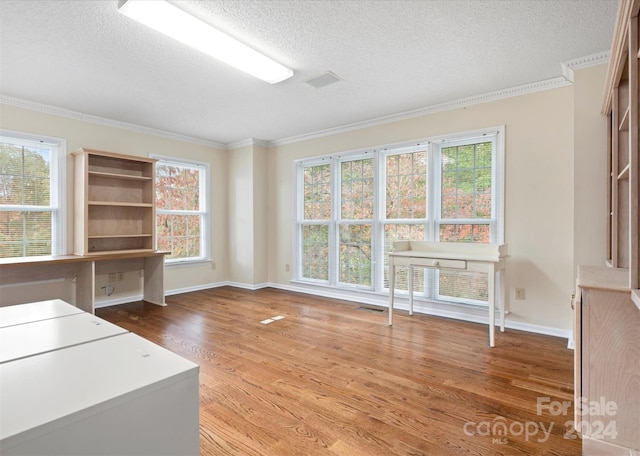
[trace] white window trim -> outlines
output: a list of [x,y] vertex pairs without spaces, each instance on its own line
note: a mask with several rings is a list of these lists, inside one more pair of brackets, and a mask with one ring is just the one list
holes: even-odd
[[[494,149],[491,156],[496,158],[492,162],[492,186],[491,197],[492,203],[490,219],[444,219],[438,216],[441,212],[441,198],[437,198],[432,207],[434,212],[432,217],[433,225],[433,240],[439,241],[440,225],[455,222],[461,224],[486,224],[490,226],[491,237],[489,243],[504,243],[504,182],[505,178],[504,167],[505,152],[504,143],[504,126],[496,128],[494,132],[487,131],[476,137],[463,135],[450,137],[437,142],[434,152],[433,161],[434,165],[440,166],[441,160],[441,148],[485,142],[490,137],[492,141]],[[440,293],[439,271],[433,270],[427,272],[432,276],[433,290],[433,299],[444,302],[487,307],[489,303],[479,300],[446,296],[446,300]],[[434,173],[434,186],[441,189],[441,173]]]
[[[435,220],[439,212],[440,173],[436,171],[439,166],[439,145],[466,144],[477,142],[483,142],[492,137],[495,149],[492,164],[492,220],[470,219],[471,223],[492,223],[490,243],[504,243],[505,167],[505,126],[493,127],[428,138],[412,141],[296,160],[293,165],[295,189],[294,207],[295,221],[293,281],[311,285],[316,284],[331,286],[347,290],[355,288],[380,294],[388,294],[388,288],[384,288],[383,278],[384,248],[379,246],[384,239],[384,223],[413,224],[421,225],[423,219],[386,219],[384,194],[386,186],[386,176],[381,174],[386,156],[427,149],[427,181],[433,183],[427,190],[427,218],[424,227],[426,240],[436,240],[439,235],[438,225],[443,220]],[[367,154],[374,154],[375,178],[377,182],[374,189],[374,214],[372,240],[372,288],[339,283],[337,243],[337,228],[342,221],[339,214],[340,196],[340,169],[335,169],[343,161],[365,158]],[[331,220],[321,222],[329,225],[329,281],[321,281],[302,277],[302,232],[301,225],[314,222],[304,220],[302,171],[305,167],[331,163],[332,189],[333,195]],[[478,304],[474,301],[456,300],[455,303]],[[458,223],[465,220],[455,219]]]
[[[492,206],[490,219],[479,219],[475,218],[463,219],[445,219],[438,217],[441,209],[441,198],[436,198],[430,206],[433,212],[428,216],[432,222],[432,240],[439,241],[439,225],[454,222],[460,224],[488,224],[492,227],[490,243],[504,243],[504,221],[503,217],[504,211],[504,143],[498,142],[504,140],[504,127],[498,127],[495,131],[485,132],[481,135],[459,135],[434,141],[433,156],[431,161],[433,170],[432,176],[435,188],[441,189],[441,173],[435,171],[436,166],[441,165],[441,148],[462,145],[475,144],[487,141],[487,138],[492,138],[495,150],[491,154],[497,159],[492,162]],[[437,192],[440,197],[440,190],[431,192],[434,197]],[[497,222],[502,217],[503,224]]]
[[[304,174],[302,170],[307,167],[311,167],[329,164],[331,172],[332,180],[331,185],[332,193],[335,193],[335,179],[333,175],[335,165],[333,161],[334,156],[328,156],[294,162],[294,180],[296,187],[294,202],[294,211],[296,222],[294,240],[294,246],[295,258],[293,270],[294,276],[299,281],[302,277],[302,259],[303,249],[301,248],[302,242],[302,235],[303,225],[324,225],[328,226],[328,246],[330,252],[334,247],[334,225],[332,222],[335,216],[335,202],[332,198],[331,214],[331,218],[327,220],[305,220],[303,207],[304,197]],[[329,257],[329,274],[327,280],[308,278],[301,279],[305,282],[318,285],[329,285],[332,281],[331,272],[335,269],[331,263],[333,258]]]
[[[333,194],[337,196],[332,199],[333,209],[332,213],[334,214],[330,223],[333,230],[333,247],[330,241],[330,252],[337,248],[336,254],[330,256],[330,278],[333,271],[332,283],[341,288],[371,291],[375,290],[375,273],[373,270],[375,267],[375,250],[376,243],[375,232],[377,209],[376,201],[378,193],[378,185],[375,185],[375,181],[378,171],[378,164],[376,158],[376,154],[372,151],[360,151],[360,152],[338,155],[335,159],[333,170],[335,174],[335,179],[333,179]],[[340,245],[340,227],[343,225],[359,225],[371,225],[372,238],[371,240],[372,262],[372,268],[371,286],[352,284],[340,281],[340,267],[339,263],[340,259],[339,251]],[[342,195],[342,169],[341,165],[346,162],[362,160],[373,159],[374,173],[374,185],[373,192],[374,196],[373,215],[372,219],[351,219],[343,218],[341,209]]]
[[[182,267],[193,266],[204,263],[209,263],[212,261],[211,248],[211,223],[210,190],[211,186],[210,177],[210,163],[195,160],[155,154],[149,154],[149,157],[161,161],[169,162],[181,165],[202,167],[204,171],[205,177],[204,182],[200,180],[200,203],[204,211],[198,211],[194,213],[203,215],[203,226],[200,233],[202,250],[203,255],[199,257],[171,259],[165,259],[165,267],[170,269]],[[156,207],[156,225],[157,223],[157,214],[164,212]],[[194,214],[193,211],[181,211],[188,214]],[[175,214],[180,211],[170,211]]]
[[[0,129],[0,137],[6,137],[7,139],[28,142],[41,142],[56,147],[52,161],[50,180],[51,184],[50,201],[50,206],[45,207],[41,206],[15,206],[16,210],[22,211],[26,208],[31,211],[53,211],[55,215],[52,219],[52,255],[62,255],[67,253],[67,216],[66,193],[66,169],[67,143],[65,139],[21,132],[4,129]],[[4,207],[11,209],[8,205]]]

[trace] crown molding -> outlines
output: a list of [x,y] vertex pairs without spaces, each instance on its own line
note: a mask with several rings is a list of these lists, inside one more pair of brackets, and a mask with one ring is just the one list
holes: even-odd
[[253,138],[246,138],[248,139],[241,140],[236,142],[230,143],[226,145],[226,149],[230,151],[233,150],[241,149],[241,148],[254,146],[267,147],[267,148],[272,146],[272,143],[269,141],[261,140]]
[[382,125],[425,115],[462,108],[469,106],[556,88],[564,87],[573,84],[573,71],[596,65],[607,63],[610,57],[610,52],[606,51],[571,60],[562,63],[562,76],[455,100],[422,107],[411,110],[331,128],[280,139],[268,141],[250,138],[226,144],[151,128],[86,114],[36,102],[21,99],[0,94],[0,103],[102,125],[125,129],[133,131],[230,151],[252,146],[259,146],[268,148],[285,145]]
[[0,94],[0,104],[4,104],[8,105],[72,119],[105,126],[123,129],[146,134],[204,146],[212,147],[223,150],[227,149],[227,145],[220,143],[152,128],[87,114],[54,106]]
[[597,65],[608,63],[610,56],[610,51],[604,51],[599,53],[593,54],[561,63],[563,76],[569,81],[574,82],[574,71]]
[[272,141],[271,146],[279,146],[357,130],[430,114],[451,110],[512,97],[572,85],[571,81],[564,77],[558,77],[478,95],[419,108],[403,112],[354,123],[310,133]]

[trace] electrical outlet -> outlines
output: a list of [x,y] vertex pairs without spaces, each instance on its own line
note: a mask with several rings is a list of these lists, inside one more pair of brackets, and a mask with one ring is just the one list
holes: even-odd
[[216,270],[217,264],[216,266],[216,262],[212,262],[211,264],[211,268],[212,270]]
[[515,291],[515,299],[520,300],[524,300],[526,299],[525,294],[525,289],[523,288],[516,288]]
[[289,264],[285,264],[285,272],[290,272],[290,266]]
[[102,287],[101,288],[105,291],[105,295],[107,296],[111,296],[113,293],[115,289],[116,288],[112,285],[108,284]]
[[122,272],[118,272],[117,275],[117,281],[123,281],[124,279],[124,273]]
[[112,283],[117,281],[117,274],[115,273],[108,273],[108,282]]

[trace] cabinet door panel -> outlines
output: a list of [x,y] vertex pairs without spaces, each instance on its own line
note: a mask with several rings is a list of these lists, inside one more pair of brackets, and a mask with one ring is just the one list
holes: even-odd
[[[585,435],[628,448],[640,449],[640,347],[640,312],[631,300],[629,292],[597,290],[588,290],[583,292],[582,335],[582,406],[583,414],[580,419],[589,423],[586,430],[591,431]],[[615,433],[599,432],[604,429],[615,430]]]

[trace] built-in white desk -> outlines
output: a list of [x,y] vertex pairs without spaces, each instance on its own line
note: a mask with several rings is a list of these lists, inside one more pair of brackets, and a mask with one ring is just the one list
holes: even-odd
[[[414,267],[431,268],[486,273],[488,278],[489,337],[489,346],[495,347],[495,309],[499,307],[500,319],[500,329],[504,332],[504,325],[506,302],[506,291],[505,268],[508,255],[508,248],[506,244],[491,244],[415,241],[398,241],[393,243],[393,250],[389,255],[389,307],[388,324],[392,325],[393,308],[394,302],[396,266],[408,266],[409,314],[413,315],[413,271]],[[497,305],[495,285],[497,275],[499,277],[501,305]]]

